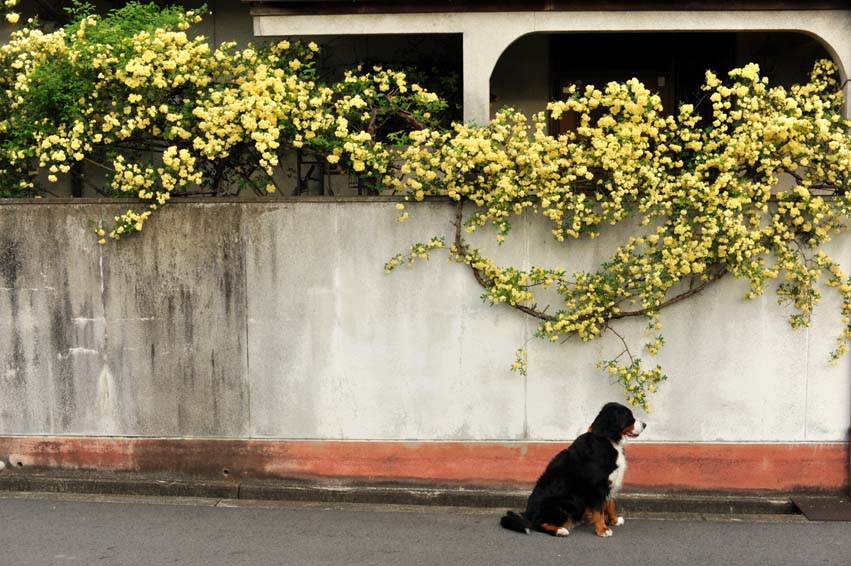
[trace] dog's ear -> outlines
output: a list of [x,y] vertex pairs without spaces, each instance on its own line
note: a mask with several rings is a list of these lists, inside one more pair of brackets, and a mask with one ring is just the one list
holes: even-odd
[[625,429],[634,422],[634,418],[630,410],[626,407],[617,403],[608,403],[603,407],[591,426],[590,431],[598,435],[613,439],[620,439]]
[[612,410],[606,410],[605,406],[597,416],[593,422],[589,430],[594,434],[608,438],[617,437],[620,433],[619,427],[616,416]]

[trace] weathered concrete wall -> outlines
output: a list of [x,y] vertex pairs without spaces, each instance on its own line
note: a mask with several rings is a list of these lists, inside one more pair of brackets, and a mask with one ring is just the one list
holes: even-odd
[[[533,333],[534,323],[516,312],[487,306],[477,299],[481,292],[468,270],[436,254],[430,263],[384,275],[383,262],[412,243],[452,231],[453,207],[440,201],[412,206],[412,218],[401,226],[389,200],[315,201],[252,203],[178,203],[167,206],[138,237],[98,247],[88,221],[112,217],[123,208],[115,204],[21,203],[0,205],[0,434],[298,439],[476,440],[561,440],[579,435],[604,401],[621,399],[621,390],[593,367],[598,360],[618,354],[620,345],[607,339],[590,344],[529,342],[529,377],[508,372],[514,351]],[[847,438],[851,389],[847,359],[834,368],[826,362],[839,327],[832,297],[827,293],[810,330],[792,331],[771,293],[759,301],[743,302],[744,283],[729,279],[663,313],[667,343],[659,360],[672,377],[655,396],[647,440],[703,442],[841,442]],[[560,263],[569,269],[598,262],[617,241],[617,233],[564,251],[549,241],[546,228],[533,220],[516,223],[511,245],[501,252],[520,264]],[[848,261],[851,247],[847,239],[835,245],[836,256]],[[642,322],[620,327],[641,343]]]
[[9,434],[34,434],[239,436],[248,433],[248,400],[244,272],[238,208],[200,206],[201,214],[191,220],[166,213],[159,227],[142,237],[104,250],[93,239],[87,221],[111,217],[121,210],[116,206],[63,205],[0,207],[0,256],[2,260],[0,297],[0,429]]

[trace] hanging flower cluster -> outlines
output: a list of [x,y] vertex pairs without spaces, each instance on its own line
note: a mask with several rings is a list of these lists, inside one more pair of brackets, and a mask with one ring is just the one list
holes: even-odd
[[[703,89],[711,107],[703,118],[692,105],[681,105],[675,114],[665,115],[659,98],[637,80],[571,91],[566,100],[551,103],[547,109],[554,120],[574,112],[578,128],[558,136],[546,135],[547,116],[540,114],[531,119],[507,109],[485,127],[457,124],[452,131],[423,130],[412,133],[397,174],[383,180],[416,201],[431,195],[448,196],[460,204],[471,202],[476,209],[464,222],[467,233],[490,224],[501,243],[510,232],[512,219],[525,214],[540,214],[550,223],[553,237],[559,242],[598,235],[603,227],[629,220],[639,227],[597,270],[568,273],[558,268],[536,267],[526,270],[499,265],[465,243],[460,228],[450,252],[454,260],[470,265],[485,289],[483,299],[493,304],[507,303],[540,319],[537,336],[554,342],[571,336],[590,341],[613,329],[613,322],[628,317],[645,317],[648,322],[646,353],[655,355],[664,344],[659,317],[662,308],[691,296],[728,274],[751,282],[746,298],[758,297],[776,279],[779,303],[792,305],[791,326],[808,326],[813,307],[819,300],[819,280],[840,293],[845,328],[831,357],[834,361],[847,351],[851,335],[851,280],[820,247],[845,228],[849,210],[849,174],[851,163],[850,122],[842,118],[843,100],[832,62],[818,61],[807,84],[788,88],[770,85],[754,63],[732,71],[724,81],[708,71]],[[624,342],[623,354],[598,365],[619,380],[630,402],[648,408],[648,396],[665,377],[658,365],[648,370]],[[551,314],[537,308],[537,289],[553,288],[564,302]],[[513,368],[525,370],[525,356],[519,354]]]
[[20,0],[2,0],[2,5],[0,5],[0,11],[5,12],[5,18],[8,23],[15,24],[19,23],[20,17],[20,13],[16,11]]

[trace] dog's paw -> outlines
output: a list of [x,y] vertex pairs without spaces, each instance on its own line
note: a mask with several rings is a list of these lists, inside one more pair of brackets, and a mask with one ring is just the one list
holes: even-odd
[[613,536],[613,532],[611,529],[607,529],[604,531],[598,532],[597,535],[601,537],[609,537]]
[[624,517],[619,515],[614,523],[615,526],[620,526],[624,525],[625,521]]
[[555,531],[555,536],[564,537],[568,536],[570,534],[568,529],[563,527],[561,527]]

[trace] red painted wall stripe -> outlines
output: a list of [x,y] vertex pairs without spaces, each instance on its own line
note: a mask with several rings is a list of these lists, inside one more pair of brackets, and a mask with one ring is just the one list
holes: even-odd
[[[0,437],[0,456],[12,469],[56,472],[86,470],[159,474],[177,477],[221,478],[224,469],[235,479],[332,478],[413,481],[423,483],[463,483],[477,486],[532,484],[553,455],[568,444],[539,442],[437,442],[244,440],[74,437]],[[662,443],[640,442],[627,446],[629,466],[626,476],[628,489],[822,491],[838,492],[848,489],[848,445],[844,443]]]

